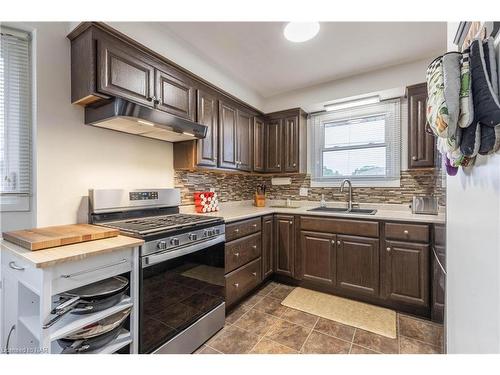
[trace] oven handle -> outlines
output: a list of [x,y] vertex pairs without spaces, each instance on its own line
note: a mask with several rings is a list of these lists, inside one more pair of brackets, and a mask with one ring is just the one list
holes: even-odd
[[180,257],[194,252],[199,251],[214,245],[225,242],[225,236],[226,235],[222,234],[209,240],[200,242],[183,247],[165,251],[150,255],[142,258],[141,263],[142,268],[146,268],[153,265],[172,259]]

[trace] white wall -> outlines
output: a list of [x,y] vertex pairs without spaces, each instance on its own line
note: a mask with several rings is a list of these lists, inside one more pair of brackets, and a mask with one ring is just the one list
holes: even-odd
[[[500,353],[500,153],[492,156],[479,156],[474,167],[469,171],[459,170],[456,177],[447,177],[447,279],[446,307],[447,349],[449,353]],[[458,24],[451,22],[448,26],[448,50],[455,50],[452,42]]]
[[349,97],[398,88],[402,89],[408,85],[424,82],[427,65],[431,62],[434,57],[428,57],[418,61],[382,69],[345,78],[271,97],[265,99],[263,110],[267,113],[294,107],[301,107],[307,111],[317,111],[323,109],[322,104],[326,102]]
[[11,24],[10,25],[35,30],[36,64],[36,118],[37,136],[36,140],[37,208],[37,226],[42,226],[73,223],[86,220],[87,204],[86,196],[89,188],[118,188],[173,187],[172,144],[83,125],[84,116],[83,108],[70,104],[70,42],[66,38],[69,26],[67,23],[39,23]]

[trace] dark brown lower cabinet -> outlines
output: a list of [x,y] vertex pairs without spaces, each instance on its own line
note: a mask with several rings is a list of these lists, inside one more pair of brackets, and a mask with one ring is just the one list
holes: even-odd
[[378,296],[379,292],[379,240],[377,239],[353,236],[337,235],[336,277],[337,281],[336,285],[338,289],[365,295]]
[[424,244],[390,241],[386,240],[383,259],[385,276],[383,282],[384,293],[386,298],[392,302],[401,303],[417,307],[429,307],[429,300],[430,296],[429,285],[429,263],[430,265],[429,253],[430,249],[428,244]]
[[297,272],[297,277],[302,280],[310,281],[310,282],[327,286],[333,286],[335,283],[335,265],[336,235],[332,234],[306,231],[301,231],[300,236],[300,256]]
[[262,277],[263,279],[269,276],[273,273],[273,260],[274,234],[273,215],[269,215],[262,218]]
[[290,277],[294,276],[295,243],[295,232],[294,217],[290,215],[275,215],[275,255],[274,270],[276,274]]

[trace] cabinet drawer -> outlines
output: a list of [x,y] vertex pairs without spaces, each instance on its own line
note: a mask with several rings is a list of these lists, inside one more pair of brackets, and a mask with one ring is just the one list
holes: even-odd
[[225,276],[226,292],[226,305],[231,305],[257,286],[261,280],[261,258],[259,258]]
[[318,232],[341,234],[365,236],[368,237],[379,237],[379,226],[378,222],[372,221],[333,219],[322,217],[303,216],[300,220],[301,229]]
[[413,224],[391,223],[385,223],[385,237],[389,239],[406,241],[429,242],[429,226],[426,224]]
[[243,237],[261,230],[261,217],[251,219],[237,222],[228,224],[227,223],[225,232],[227,242]]
[[261,256],[261,233],[259,232],[246,237],[245,237],[226,243],[225,248],[225,272],[228,273],[245,264]]

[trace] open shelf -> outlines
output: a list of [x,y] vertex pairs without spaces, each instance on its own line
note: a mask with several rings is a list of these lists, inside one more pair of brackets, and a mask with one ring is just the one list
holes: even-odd
[[[116,352],[132,342],[132,337],[130,332],[123,328],[122,328],[117,338],[112,341],[105,346],[101,348],[97,349],[93,351],[82,352],[81,354],[112,354]],[[53,341],[51,345],[52,349],[51,353],[60,354],[63,349],[57,342],[58,341]]]
[[124,295],[124,298],[117,304],[105,310],[89,314],[79,315],[69,313],[56,323],[52,327],[48,328],[51,341],[64,337],[90,324],[98,321],[106,317],[123,310],[133,305],[130,297]]

